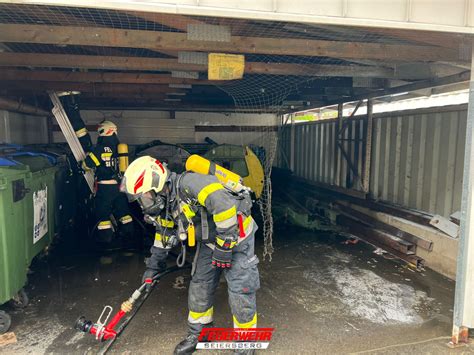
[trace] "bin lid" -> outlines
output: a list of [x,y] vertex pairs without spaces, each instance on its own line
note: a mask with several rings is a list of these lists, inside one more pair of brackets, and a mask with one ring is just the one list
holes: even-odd
[[19,164],[19,163],[9,159],[5,157],[0,157],[0,166],[5,167],[11,166],[15,166]]
[[0,166],[12,166],[25,165],[29,166],[31,172],[34,172],[48,168],[56,164],[56,158],[52,155],[47,154],[39,152],[19,151],[15,151],[17,152],[12,152],[0,158]]

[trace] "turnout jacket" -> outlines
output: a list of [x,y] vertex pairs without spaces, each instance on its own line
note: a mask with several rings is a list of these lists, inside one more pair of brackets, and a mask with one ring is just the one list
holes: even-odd
[[225,188],[215,176],[188,172],[178,175],[171,173],[171,191],[167,207],[161,212],[159,216],[155,216],[157,223],[154,245],[151,249],[152,257],[147,260],[147,267],[158,270],[158,262],[163,262],[172,246],[169,242],[172,236],[179,237],[179,232],[185,231],[189,232],[189,228],[194,228],[196,242],[203,243],[213,249],[216,243],[221,244],[227,237],[232,240],[233,245],[239,244],[254,231],[256,225],[251,215],[252,202],[248,193],[236,194]]
[[97,181],[110,180],[114,179],[118,180],[119,176],[118,163],[118,158],[117,145],[111,144],[98,143],[97,145],[93,146],[91,150],[87,154],[84,160],[82,165],[85,170],[89,170],[94,169]]

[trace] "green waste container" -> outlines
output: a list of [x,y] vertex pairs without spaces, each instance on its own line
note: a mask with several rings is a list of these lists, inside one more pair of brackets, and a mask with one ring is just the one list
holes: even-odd
[[[27,281],[27,272],[33,258],[47,248],[52,241],[55,234],[55,177],[58,169],[52,161],[45,156],[25,155],[18,154],[8,159],[0,159],[0,305],[10,300],[18,295]],[[2,311],[0,315],[0,333],[7,331],[9,326],[9,316]]]

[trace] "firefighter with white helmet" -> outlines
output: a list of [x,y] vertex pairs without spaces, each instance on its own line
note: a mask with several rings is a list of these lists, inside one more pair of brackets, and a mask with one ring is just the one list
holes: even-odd
[[120,226],[120,232],[124,236],[127,243],[131,242],[134,232],[133,221],[130,212],[126,196],[120,192],[119,185],[121,177],[118,164],[119,157],[117,148],[119,144],[117,133],[117,127],[113,122],[105,120],[98,124],[98,135],[97,144],[90,149],[82,163],[84,170],[94,170],[97,183],[97,189],[95,197],[95,212],[97,219],[98,238],[97,242],[105,247],[112,242],[113,232],[113,225],[110,217],[113,213]]
[[[143,156],[132,162],[126,171],[122,180],[121,190],[126,193],[130,201],[138,201],[148,220],[150,214],[156,227],[155,241],[151,249],[151,257],[146,260],[146,269],[142,279],[151,285],[152,279],[166,265],[165,261],[169,251],[175,244],[187,242],[191,247],[197,241],[197,247],[188,297],[188,336],[176,346],[174,354],[190,354],[195,351],[201,329],[212,326],[213,318],[213,299],[222,272],[227,280],[230,307],[233,314],[234,328],[254,328],[257,324],[256,301],[256,292],[260,286],[257,257],[254,251],[255,232],[258,228],[251,215],[252,202],[247,189],[241,193],[235,193],[224,187],[215,176],[188,172],[179,175],[171,171],[159,161],[149,156]],[[253,353],[249,350],[237,353]]]

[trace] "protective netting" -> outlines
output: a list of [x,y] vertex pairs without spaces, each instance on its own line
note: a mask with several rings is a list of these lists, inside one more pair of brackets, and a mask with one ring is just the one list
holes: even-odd
[[[373,29],[285,22],[189,16],[167,14],[53,6],[0,4],[0,24],[13,24],[75,27],[80,34],[76,37],[73,32],[63,38],[59,36],[37,35],[21,40],[13,34],[8,41],[8,33],[0,34],[1,50],[19,54],[9,67],[43,68],[56,73],[65,71],[107,74],[113,83],[128,85],[117,87],[104,86],[104,77],[87,76],[87,82],[81,82],[85,105],[92,107],[108,106],[169,108],[175,110],[228,110],[232,108],[237,112],[254,113],[256,121],[261,121],[258,114],[273,114],[273,121],[252,122],[242,126],[239,133],[242,145],[255,145],[264,147],[265,153],[261,156],[265,172],[264,193],[258,203],[263,217],[264,255],[271,259],[273,226],[271,207],[272,196],[271,173],[278,146],[278,134],[279,116],[286,113],[335,103],[417,80],[426,79],[442,66],[443,76],[463,72],[464,38],[444,34]],[[241,53],[246,60],[243,79],[220,82],[207,82],[207,58],[202,53]],[[68,63],[59,63],[47,56],[23,59],[19,55],[25,53],[67,55],[64,59]],[[21,94],[33,88],[5,81],[10,88]],[[170,94],[162,83],[177,83],[185,85]],[[87,36],[87,28],[95,28],[95,36]],[[98,59],[96,63],[84,60],[93,56]],[[430,62],[429,71],[419,62]],[[159,60],[150,64],[137,59]],[[167,34],[166,38],[156,37],[157,33]],[[106,30],[126,30],[127,32],[107,32]],[[8,66],[8,57],[0,65]],[[123,74],[138,74],[134,78]],[[44,72],[40,78],[49,77]]]

